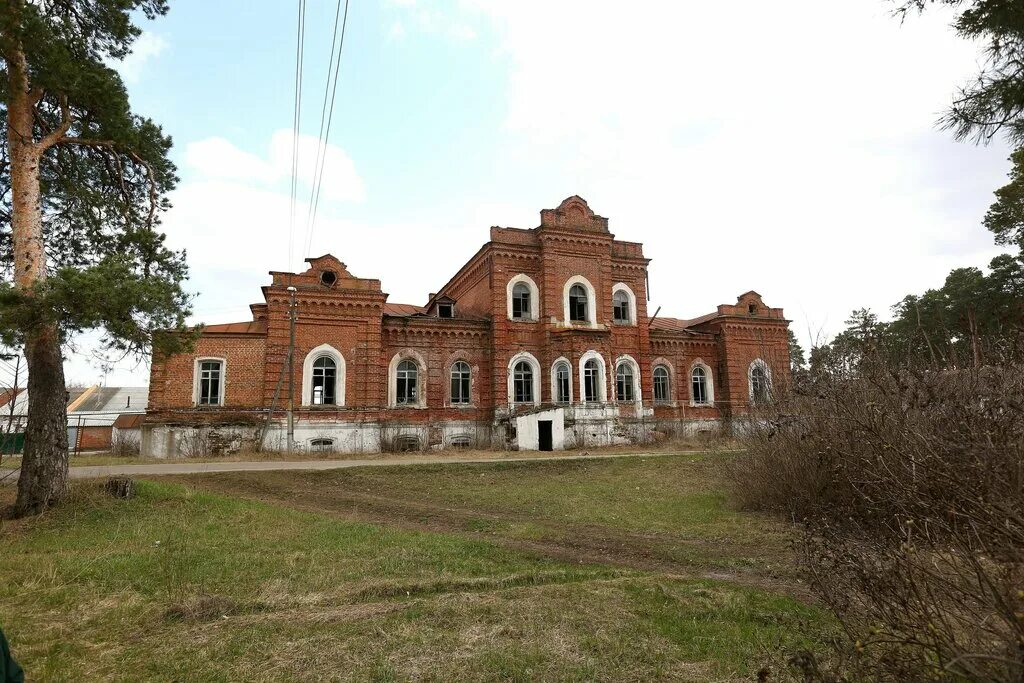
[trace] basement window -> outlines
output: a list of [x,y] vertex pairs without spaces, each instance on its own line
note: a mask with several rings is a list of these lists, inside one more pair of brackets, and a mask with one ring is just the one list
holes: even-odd
[[329,451],[333,449],[334,445],[334,440],[330,438],[315,438],[310,441],[310,446],[313,451]]
[[395,441],[395,450],[399,452],[411,452],[421,450],[420,441],[418,437],[413,435],[400,435]]
[[443,318],[454,318],[454,304],[450,303],[438,303],[438,317]]
[[337,274],[333,271],[328,270],[322,272],[320,276],[320,282],[325,286],[330,287],[334,285],[337,281]]

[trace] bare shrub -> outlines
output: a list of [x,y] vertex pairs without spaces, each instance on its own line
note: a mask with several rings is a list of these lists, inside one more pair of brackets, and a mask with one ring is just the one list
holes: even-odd
[[119,457],[136,457],[140,455],[141,451],[141,444],[139,436],[135,433],[119,429],[113,431],[111,443],[111,455]]
[[211,447],[208,430],[202,429],[183,429],[180,435],[179,442],[179,450],[182,455],[187,458],[195,458],[206,457],[211,454]]
[[973,369],[895,369],[880,360],[867,358],[853,376],[823,376],[757,415],[745,437],[749,453],[732,461],[727,470],[736,496],[746,507],[784,511],[802,523],[804,532],[800,547],[804,568],[821,599],[835,612],[849,637],[847,658],[862,676],[879,680],[971,680],[1020,681],[1024,676],[1024,368],[1020,363]]
[[385,423],[380,426],[380,447],[382,452],[391,453],[401,453],[422,451],[427,448],[427,440],[423,438],[423,429],[399,424]]

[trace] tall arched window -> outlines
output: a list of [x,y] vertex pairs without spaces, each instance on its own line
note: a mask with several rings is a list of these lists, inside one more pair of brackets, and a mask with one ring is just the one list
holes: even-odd
[[532,319],[531,296],[531,291],[529,286],[524,282],[519,282],[514,285],[512,292],[512,318],[517,320]]
[[556,364],[554,374],[554,398],[556,403],[569,403],[571,400],[571,370],[567,361],[561,361]]
[[457,405],[463,405],[471,403],[470,395],[471,375],[471,370],[469,364],[463,361],[458,361],[451,366],[450,383],[451,403]]
[[709,403],[707,373],[703,366],[697,366],[693,368],[691,375],[691,399],[694,404],[702,405]]
[[580,284],[574,284],[569,291],[569,310],[570,320],[574,322],[586,322],[588,319],[588,294],[586,288]]
[[313,364],[312,371],[311,400],[313,405],[334,405],[336,401],[337,365],[333,359],[327,356],[323,356],[316,359]]
[[534,403],[534,377],[532,365],[524,360],[516,363],[513,369],[513,394],[515,403]]
[[750,368],[750,393],[751,401],[756,404],[765,402],[769,398],[770,388],[770,381],[767,370],[762,363],[755,362]]
[[655,401],[666,402],[670,400],[670,378],[668,370],[665,366],[660,365],[655,367],[653,376],[654,382],[653,384]]
[[416,363],[411,360],[402,360],[397,367],[396,382],[396,393],[395,397],[397,405],[416,405],[418,400],[418,368]]
[[601,373],[600,367],[598,363],[594,358],[587,360],[584,366],[583,378],[584,390],[584,398],[585,402],[596,402],[600,400],[599,391],[599,385]]
[[632,320],[630,309],[630,298],[628,293],[621,289],[614,292],[613,297],[613,322],[620,324],[629,324]]
[[621,401],[634,401],[636,397],[635,388],[635,376],[632,364],[623,360],[616,365],[616,400]]

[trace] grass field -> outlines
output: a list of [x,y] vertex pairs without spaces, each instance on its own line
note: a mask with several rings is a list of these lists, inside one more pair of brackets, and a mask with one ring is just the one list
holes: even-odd
[[134,500],[106,498],[94,484],[79,484],[70,504],[32,521],[4,524],[0,541],[0,622],[32,680],[731,680],[749,678],[767,663],[775,680],[785,679],[785,657],[800,649],[819,649],[833,627],[828,615],[810,603],[794,578],[786,548],[788,530],[773,520],[732,512],[724,503],[710,458],[689,456],[588,461],[366,468],[325,472],[235,473],[142,482]]

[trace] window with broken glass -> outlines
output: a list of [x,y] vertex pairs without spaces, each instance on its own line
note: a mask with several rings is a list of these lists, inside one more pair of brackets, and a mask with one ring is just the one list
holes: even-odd
[[314,360],[312,372],[312,405],[335,405],[337,367],[336,363],[332,358],[324,356]]
[[528,319],[532,319],[531,306],[531,295],[529,287],[524,283],[520,282],[513,287],[512,302],[512,318],[523,320]]
[[613,322],[620,324],[628,324],[631,322],[630,311],[630,303],[629,296],[624,290],[617,290],[613,296]]
[[452,365],[450,378],[451,404],[462,405],[471,403],[470,392],[471,372],[469,364],[463,361],[458,361]]
[[569,306],[570,320],[574,322],[585,322],[588,318],[588,294],[586,289],[583,285],[575,284],[570,288],[569,295]]

